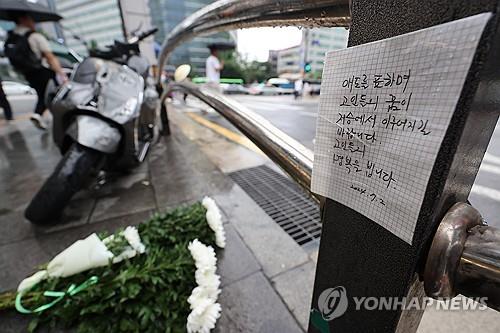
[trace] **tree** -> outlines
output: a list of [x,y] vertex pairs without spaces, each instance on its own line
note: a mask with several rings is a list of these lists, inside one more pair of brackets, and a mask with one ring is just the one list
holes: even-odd
[[89,43],[89,48],[90,50],[94,50],[98,49],[98,44],[96,40],[95,39],[91,39]]
[[273,77],[277,75],[272,69],[272,65],[268,62],[262,62],[254,61],[248,62],[242,59],[238,55],[235,51],[226,52],[220,52],[220,57],[224,62],[224,67],[221,73],[221,77],[228,78],[240,78],[246,82],[244,83],[261,82]]
[[254,81],[260,82],[264,81],[272,77],[275,77],[277,74],[273,71],[272,66],[269,62],[263,62],[253,61],[244,64],[245,72],[245,80],[247,83],[256,82]]
[[220,52],[220,58],[224,63],[224,67],[221,73],[221,77],[228,78],[240,78],[245,79],[245,73],[243,68],[239,62],[236,55],[234,51],[229,52]]

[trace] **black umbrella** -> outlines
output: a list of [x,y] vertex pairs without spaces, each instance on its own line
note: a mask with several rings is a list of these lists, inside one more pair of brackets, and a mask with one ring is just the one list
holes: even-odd
[[212,49],[223,51],[232,50],[236,48],[235,44],[230,42],[219,42],[215,43],[212,43],[208,45],[209,50],[214,50]]
[[20,13],[24,13],[27,14],[33,18],[35,22],[56,21],[62,19],[62,17],[47,7],[39,3],[35,0],[0,0],[0,20],[14,20],[14,17]]

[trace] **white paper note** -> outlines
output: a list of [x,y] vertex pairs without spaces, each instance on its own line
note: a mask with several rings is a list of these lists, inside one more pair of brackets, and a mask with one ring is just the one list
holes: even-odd
[[485,13],[392,38],[328,53],[325,61],[317,126],[312,184],[312,191],[337,201],[361,213],[402,239],[411,244],[418,216],[435,159],[455,108],[481,35],[491,14]]

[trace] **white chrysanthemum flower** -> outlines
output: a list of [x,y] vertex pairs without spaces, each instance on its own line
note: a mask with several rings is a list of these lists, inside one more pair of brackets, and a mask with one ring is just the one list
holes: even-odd
[[221,309],[220,305],[216,303],[217,298],[220,292],[220,278],[216,273],[216,255],[214,250],[211,246],[207,246],[196,239],[189,243],[188,248],[195,262],[196,270],[195,275],[195,279],[198,285],[192,292],[188,300],[192,311],[188,317],[186,326],[189,333],[209,333],[215,326],[216,320],[219,318]]
[[220,290],[218,288],[212,289],[214,288],[208,288],[204,286],[199,286],[194,288],[188,300],[191,309],[198,309],[204,302],[208,300],[214,303],[217,299],[218,295],[220,294]]
[[201,253],[201,254],[196,261],[197,263],[196,265],[197,269],[204,271],[209,271],[216,268],[216,264],[217,262],[216,258],[215,253],[211,247],[210,249],[205,252]]
[[[145,247],[140,238],[138,231],[136,227],[128,226],[125,230],[121,232],[123,236],[129,244],[129,246],[126,246],[121,253],[115,256],[111,254],[113,264],[114,263],[118,263],[126,259],[134,258],[138,254],[143,254],[145,251]],[[101,241],[107,246],[115,240],[115,235],[111,235]]]
[[221,308],[219,304],[217,303],[206,302],[195,311],[194,309],[188,317],[186,328],[188,333],[209,333],[211,329],[215,328],[216,321],[220,316]]
[[137,251],[128,246],[117,256],[115,256],[112,258],[112,262],[114,263],[118,263],[126,259],[129,259],[134,257],[137,255]]
[[221,248],[225,248],[225,240],[226,242],[224,227],[223,229],[222,217],[220,211],[218,207],[213,199],[209,197],[205,197],[202,201],[202,205],[207,209],[206,217],[209,227],[214,231],[216,240],[216,245]]
[[214,289],[218,289],[220,285],[220,277],[213,271],[203,271],[197,270],[195,273],[195,279],[197,284],[204,287]]
[[192,311],[191,313],[196,316],[202,315],[204,311],[212,304],[214,304],[214,303],[211,299],[207,298],[199,298],[197,299],[196,300],[196,304],[192,304],[191,307]]
[[196,268],[202,270],[209,270],[213,269],[215,273],[216,264],[216,260],[217,261],[214,249],[210,246],[205,245],[196,239],[188,245],[189,252],[190,251],[192,256],[195,261]]
[[136,227],[128,226],[122,233],[125,238],[132,248],[138,252],[138,253],[143,254],[145,251],[145,247],[143,243],[141,241],[138,231]]

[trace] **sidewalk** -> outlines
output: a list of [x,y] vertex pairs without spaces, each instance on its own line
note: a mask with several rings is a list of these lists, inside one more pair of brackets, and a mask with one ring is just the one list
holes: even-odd
[[[95,231],[108,230],[145,221],[153,211],[163,210],[181,204],[201,200],[206,194],[214,197],[224,214],[227,243],[226,248],[218,253],[218,272],[222,278],[222,292],[219,299],[222,306],[222,316],[218,321],[216,333],[237,332],[283,333],[304,332],[307,326],[315,266],[315,249],[301,247],[287,234],[237,185],[226,174],[230,172],[263,164],[272,165],[266,157],[234,142],[199,124],[178,108],[170,108],[172,135],[154,146],[146,162],[128,175],[112,179],[98,189],[86,190],[76,196],[63,218],[66,223],[47,229],[35,229],[23,219],[23,211],[32,196],[51,172],[60,157],[48,134],[42,134],[27,121],[20,121],[10,127],[0,126],[0,291],[16,288],[19,281],[30,274],[35,266],[45,262],[73,242]],[[418,332],[472,332],[476,330],[483,332],[497,332],[500,325],[500,316],[494,311],[458,313],[427,311]],[[29,319],[11,312],[0,316],[0,333],[24,332]]]
[[[227,247],[218,254],[219,260],[218,271],[222,278],[222,293],[219,299],[224,312],[217,325],[217,332],[302,332],[306,326],[311,288],[304,287],[312,284],[314,264],[309,255],[275,224],[270,218],[201,151],[197,144],[179,130],[179,123],[192,121],[181,115],[173,115],[172,120],[172,135],[154,146],[146,163],[128,175],[111,180],[100,188],[83,191],[75,197],[63,218],[66,223],[47,229],[35,228],[23,219],[23,211],[33,195],[53,169],[60,157],[48,134],[42,134],[26,121],[17,122],[9,127],[0,126],[0,291],[15,289],[19,281],[33,272],[33,267],[45,262],[76,240],[96,231],[109,230],[143,221],[154,211],[200,200],[206,195],[214,197],[222,209],[226,223]],[[24,332],[29,319],[12,312],[1,314],[1,333]],[[207,144],[203,147],[214,152],[224,145],[226,162],[232,156],[237,158],[240,149],[246,149],[218,138],[219,144]],[[248,158],[253,163],[264,160],[262,156]]]

